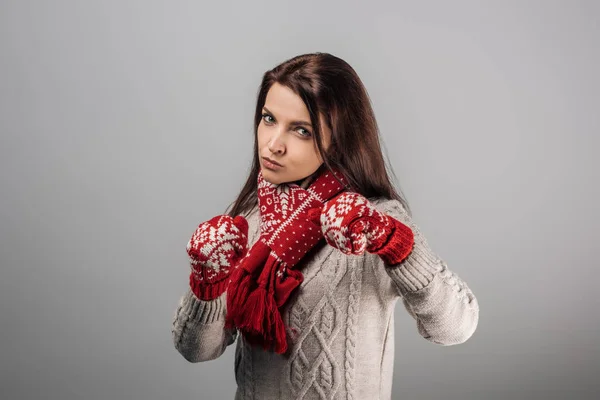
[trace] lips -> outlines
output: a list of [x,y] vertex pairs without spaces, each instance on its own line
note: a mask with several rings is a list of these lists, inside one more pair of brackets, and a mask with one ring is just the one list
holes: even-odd
[[275,161],[270,159],[267,157],[263,157],[263,159],[273,164],[278,166],[282,166],[282,165]]

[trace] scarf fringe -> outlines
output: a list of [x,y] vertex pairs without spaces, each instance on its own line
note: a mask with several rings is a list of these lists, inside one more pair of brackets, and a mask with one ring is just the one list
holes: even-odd
[[272,309],[274,304],[271,300],[270,296],[268,296],[265,288],[259,287],[250,294],[240,313],[244,316],[239,327],[242,328],[246,328],[258,334],[265,334],[265,326],[263,326],[265,319],[265,315],[272,315]]
[[287,349],[287,340],[285,328],[281,315],[277,312],[275,315],[275,325],[274,323],[275,331],[275,349],[274,349],[276,353],[280,354],[284,353]]
[[263,338],[261,342],[254,342],[261,344],[264,350],[272,350],[279,354],[286,353],[288,346],[285,326],[281,314],[277,308],[274,297],[268,293],[264,287],[259,287],[252,293],[248,299],[246,311],[249,312],[248,317],[248,323],[244,322],[239,328],[246,332],[250,333],[254,337],[258,336]]
[[247,297],[250,291],[251,279],[250,275],[247,274],[242,276],[238,283],[233,278],[231,284],[237,285],[238,289],[232,293],[232,291],[228,291],[227,305],[226,328],[232,328],[240,322],[240,313],[235,311],[240,311],[240,304],[242,304]]
[[[231,276],[231,281],[229,285],[235,287],[235,291],[228,290],[227,296],[227,311],[225,327],[231,329],[244,323],[244,308],[248,297],[256,283],[252,276],[259,272],[258,266],[264,264],[271,250],[266,244],[261,242],[256,244],[258,248],[248,252],[246,257],[240,261],[240,263],[233,272]],[[245,268],[251,268],[250,271]]]

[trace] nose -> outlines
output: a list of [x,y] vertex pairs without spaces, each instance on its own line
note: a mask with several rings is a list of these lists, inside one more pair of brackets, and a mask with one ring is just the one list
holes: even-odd
[[268,143],[268,148],[271,153],[276,154],[283,154],[285,150],[285,145],[281,137],[281,133],[275,133],[271,138]]

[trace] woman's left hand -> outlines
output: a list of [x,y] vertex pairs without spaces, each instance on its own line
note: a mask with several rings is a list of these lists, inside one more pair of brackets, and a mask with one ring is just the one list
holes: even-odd
[[[395,265],[404,260],[412,250],[414,242],[413,232],[409,227],[397,220],[379,211],[363,196],[355,192],[344,192],[324,203],[318,220],[323,234],[328,244],[340,250],[345,254],[360,255],[366,251],[380,255],[389,265]],[[311,210],[313,219],[316,219],[315,210]]]

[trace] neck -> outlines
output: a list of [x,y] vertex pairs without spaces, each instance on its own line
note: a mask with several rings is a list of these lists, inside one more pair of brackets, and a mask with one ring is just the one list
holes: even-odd
[[319,173],[321,171],[322,165],[314,173],[304,178],[294,182],[295,183],[304,189],[308,188],[314,179]]
[[300,180],[293,182],[298,185],[302,188],[304,189],[308,188],[314,177],[314,174],[312,174]]

